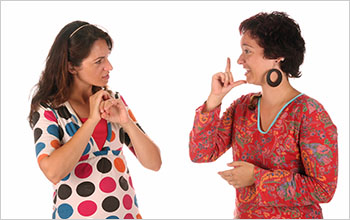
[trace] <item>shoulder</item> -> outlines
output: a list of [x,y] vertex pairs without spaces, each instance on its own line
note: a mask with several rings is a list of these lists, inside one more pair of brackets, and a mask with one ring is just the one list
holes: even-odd
[[309,125],[314,124],[320,123],[325,127],[335,126],[332,121],[330,116],[323,105],[317,100],[307,95],[303,94],[303,95],[299,97],[296,101],[299,106],[303,116],[302,118],[304,122],[308,122]]

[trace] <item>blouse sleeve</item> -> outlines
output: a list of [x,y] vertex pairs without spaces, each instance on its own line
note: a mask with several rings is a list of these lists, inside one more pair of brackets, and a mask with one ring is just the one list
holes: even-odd
[[317,203],[326,203],[330,201],[334,195],[337,183],[338,163],[337,129],[331,120],[328,114],[324,109],[322,105],[313,100],[308,100],[308,104],[304,105],[299,144],[300,150],[300,159],[305,170],[299,173],[283,170],[267,170],[256,167],[254,168],[256,192],[259,198],[260,205],[271,206],[305,206]]
[[[133,146],[130,138],[128,134],[121,128],[120,133],[121,143],[125,144],[136,157],[136,153]],[[139,128],[142,132],[146,134],[142,128],[137,121],[131,110],[127,104],[126,103],[123,97],[117,92],[116,91],[115,98],[120,98],[123,102],[130,117],[133,121]]]
[[209,112],[202,112],[205,107],[205,102],[203,105],[196,109],[195,117],[193,127],[190,133],[189,150],[190,157],[192,161],[197,163],[204,162],[211,162],[216,160],[223,154],[231,147],[232,139],[232,131],[233,117],[236,106],[237,100],[226,110],[221,118],[219,117],[221,108],[221,105]]
[[34,112],[32,117],[34,124],[33,128],[34,135],[34,139],[36,155],[38,163],[45,157],[51,154],[53,151],[61,146],[61,141],[63,137],[63,131],[59,124],[58,124],[56,116],[54,111],[48,107],[49,106],[44,107],[40,104],[38,111]]

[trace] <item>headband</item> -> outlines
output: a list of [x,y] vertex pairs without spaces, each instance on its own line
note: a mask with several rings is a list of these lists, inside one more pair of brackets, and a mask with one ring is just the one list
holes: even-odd
[[70,38],[77,32],[84,27],[91,25],[92,24],[85,24],[79,27],[74,31],[70,34],[69,38]]

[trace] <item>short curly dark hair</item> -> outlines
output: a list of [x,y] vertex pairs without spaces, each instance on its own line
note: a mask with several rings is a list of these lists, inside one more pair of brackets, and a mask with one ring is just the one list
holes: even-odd
[[284,57],[285,59],[280,64],[281,70],[286,73],[290,77],[298,78],[302,75],[298,67],[303,63],[305,50],[305,43],[303,38],[301,35],[301,31],[299,25],[284,12],[280,12],[274,11],[275,12],[269,13],[261,12],[243,21],[238,28],[241,35],[248,32],[251,37],[256,40],[260,47],[264,48],[264,57],[271,59],[275,59],[279,57]]

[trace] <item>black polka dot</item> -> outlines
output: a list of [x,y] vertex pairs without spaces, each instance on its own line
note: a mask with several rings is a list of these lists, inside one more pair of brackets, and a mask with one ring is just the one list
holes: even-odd
[[57,109],[59,116],[60,116],[65,119],[69,119],[71,116],[71,114],[68,110],[66,106],[62,106]]
[[59,140],[62,141],[64,134],[64,132],[61,126],[60,125],[58,126],[59,130]]
[[94,193],[95,189],[95,187],[93,183],[86,181],[88,182],[83,182],[78,185],[76,189],[78,195],[83,196],[81,197],[86,197],[92,195]]
[[33,128],[35,126],[38,121],[40,117],[40,114],[38,112],[34,112],[32,116]]
[[55,194],[53,202],[54,202],[55,205],[57,201],[57,189],[56,189],[54,194]]
[[63,200],[64,200],[70,197],[72,193],[72,191],[71,187],[66,184],[63,184],[59,187],[58,192],[58,197]]
[[103,173],[107,173],[111,170],[112,166],[112,164],[108,159],[103,157],[103,158],[100,159],[97,164],[97,168],[99,172]]
[[145,132],[142,128],[137,122],[136,124],[140,129],[144,134]]
[[121,143],[127,145],[127,147],[130,143],[130,139],[128,135],[123,129],[124,128],[120,128],[119,133],[119,138]]
[[119,184],[121,188],[125,191],[127,191],[129,187],[127,180],[122,176],[119,178]]
[[115,95],[115,99],[119,99],[119,92],[116,92]]
[[116,197],[112,196],[108,196],[110,197],[106,197],[103,201],[102,203],[102,207],[105,211],[109,212],[112,212],[118,209],[120,205],[120,204],[119,200]]
[[50,108],[46,103],[42,102],[40,102],[40,106],[41,105],[45,108]]
[[34,143],[38,142],[37,141],[41,136],[43,132],[42,133],[42,129],[38,128],[35,128],[34,131]]

